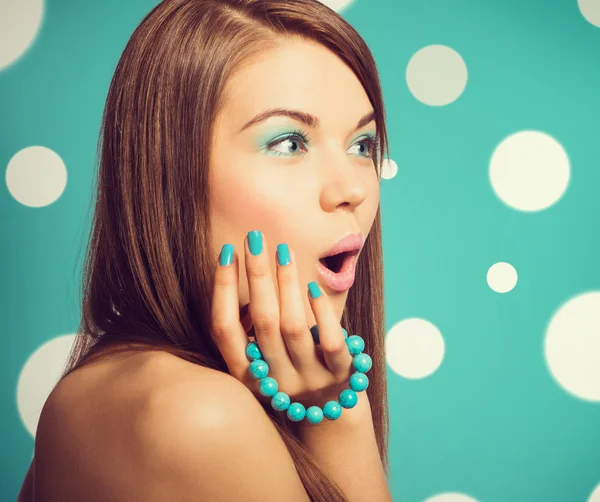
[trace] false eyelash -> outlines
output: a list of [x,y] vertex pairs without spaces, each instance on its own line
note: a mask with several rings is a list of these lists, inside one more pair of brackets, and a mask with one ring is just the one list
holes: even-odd
[[285,137],[280,140],[281,141],[288,139],[294,136],[296,136],[300,137],[303,141],[304,142],[308,144],[310,143],[309,136],[309,132],[303,129],[294,129],[289,135]]

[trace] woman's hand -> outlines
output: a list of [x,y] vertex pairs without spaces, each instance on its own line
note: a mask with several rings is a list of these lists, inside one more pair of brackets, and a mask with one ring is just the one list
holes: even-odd
[[[313,299],[305,285],[299,284],[294,251],[289,247],[290,261],[289,265],[280,265],[277,260],[277,282],[279,294],[279,304],[270,265],[266,237],[262,235],[262,252],[255,256],[250,253],[247,235],[244,242],[245,266],[249,288],[249,308],[256,335],[256,341],[269,368],[268,376],[277,380],[280,391],[289,395],[292,402],[300,402],[307,408],[313,405],[323,407],[328,400],[338,400],[340,392],[348,387],[348,380],[352,372],[352,357],[349,353],[339,321],[325,292],[320,287],[321,295]],[[211,315],[211,334],[228,367],[230,374],[246,385],[262,403],[270,403],[271,398],[263,396],[258,391],[259,381],[252,378],[248,371],[250,364],[245,352],[249,340],[240,320],[240,312],[238,295],[239,275],[238,253],[234,251],[233,262],[225,267],[218,264],[215,276]],[[315,346],[305,314],[302,296],[303,289],[308,298],[318,325],[320,346]]]

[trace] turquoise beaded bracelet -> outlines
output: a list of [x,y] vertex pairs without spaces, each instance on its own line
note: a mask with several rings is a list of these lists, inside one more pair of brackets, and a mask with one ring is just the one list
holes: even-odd
[[[336,420],[342,415],[342,408],[353,408],[358,402],[357,392],[362,392],[368,387],[369,381],[365,373],[371,369],[372,361],[369,355],[363,352],[365,345],[364,340],[358,335],[348,336],[346,330],[342,328],[345,341],[350,353],[353,357],[352,366],[356,370],[349,378],[349,388],[342,391],[339,395],[339,400],[328,401],[322,409],[318,406],[312,406],[307,409],[299,402],[291,403],[290,397],[286,393],[278,391],[278,382],[273,378],[267,376],[269,369],[267,362],[262,359],[262,353],[256,342],[249,342],[246,347],[246,355],[251,362],[248,372],[252,378],[259,381],[259,392],[266,397],[271,397],[271,406],[278,411],[287,411],[287,417],[295,423],[305,419],[312,424],[320,424],[324,417],[330,420]],[[315,324],[311,330],[315,343],[319,344],[318,329]]]

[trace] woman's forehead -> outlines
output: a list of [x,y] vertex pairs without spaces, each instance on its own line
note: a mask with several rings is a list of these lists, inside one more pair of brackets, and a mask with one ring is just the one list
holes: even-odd
[[347,129],[349,123],[355,124],[357,120],[373,108],[364,89],[352,71],[335,54],[319,44],[299,43],[295,45],[289,44],[266,52],[263,58],[254,58],[253,64],[246,65],[231,77],[226,87],[221,119],[236,133],[242,132],[250,121],[271,110],[282,109],[299,111],[306,117],[317,117],[317,121],[308,127],[317,128],[321,125],[340,125]]

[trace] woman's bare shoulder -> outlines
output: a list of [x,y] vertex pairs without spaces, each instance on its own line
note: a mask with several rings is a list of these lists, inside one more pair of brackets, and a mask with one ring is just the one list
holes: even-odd
[[[281,436],[257,399],[246,386],[228,374],[214,372],[179,380],[172,388],[156,393],[140,422],[139,444],[144,452],[145,472],[161,473],[152,479],[152,494],[164,494],[165,499],[193,501],[211,500],[225,502],[243,501],[250,502],[278,502],[282,500],[293,502],[309,502],[309,497],[299,477],[293,460]],[[159,495],[147,495],[146,501],[163,500]]]
[[[139,423],[169,387],[176,389],[184,382],[195,381],[201,387],[219,388],[223,380],[230,376],[208,368],[198,366],[163,351],[130,351],[108,357],[77,369],[60,381],[49,395],[41,412],[36,433],[34,458],[36,499],[50,502],[73,499],[92,500],[86,490],[94,488],[96,494],[128,482],[127,464],[133,456],[137,456]],[[39,498],[41,492],[45,497]]]
[[[53,485],[56,498],[46,497],[45,501],[77,499],[148,500],[254,500],[270,500],[264,498],[264,486],[273,485],[272,472],[280,474],[281,490],[293,500],[308,500],[284,441],[250,390],[229,374],[194,364],[165,352],[150,352],[141,354],[119,356],[120,360],[92,365],[72,373],[59,384],[43,410],[36,438],[36,489],[43,491]],[[245,462],[253,464],[251,472],[243,468]]]
[[192,363],[165,351],[129,351],[103,359],[77,369],[60,381],[48,398],[40,417],[40,425],[43,430],[50,428],[55,432],[59,432],[53,421],[69,424],[69,430],[91,429],[103,431],[103,424],[115,422],[106,432],[115,433],[114,425],[123,428],[134,427],[160,402],[167,398],[175,400],[189,398],[184,391],[210,394],[215,393],[223,388],[229,388],[237,382],[231,375]]

